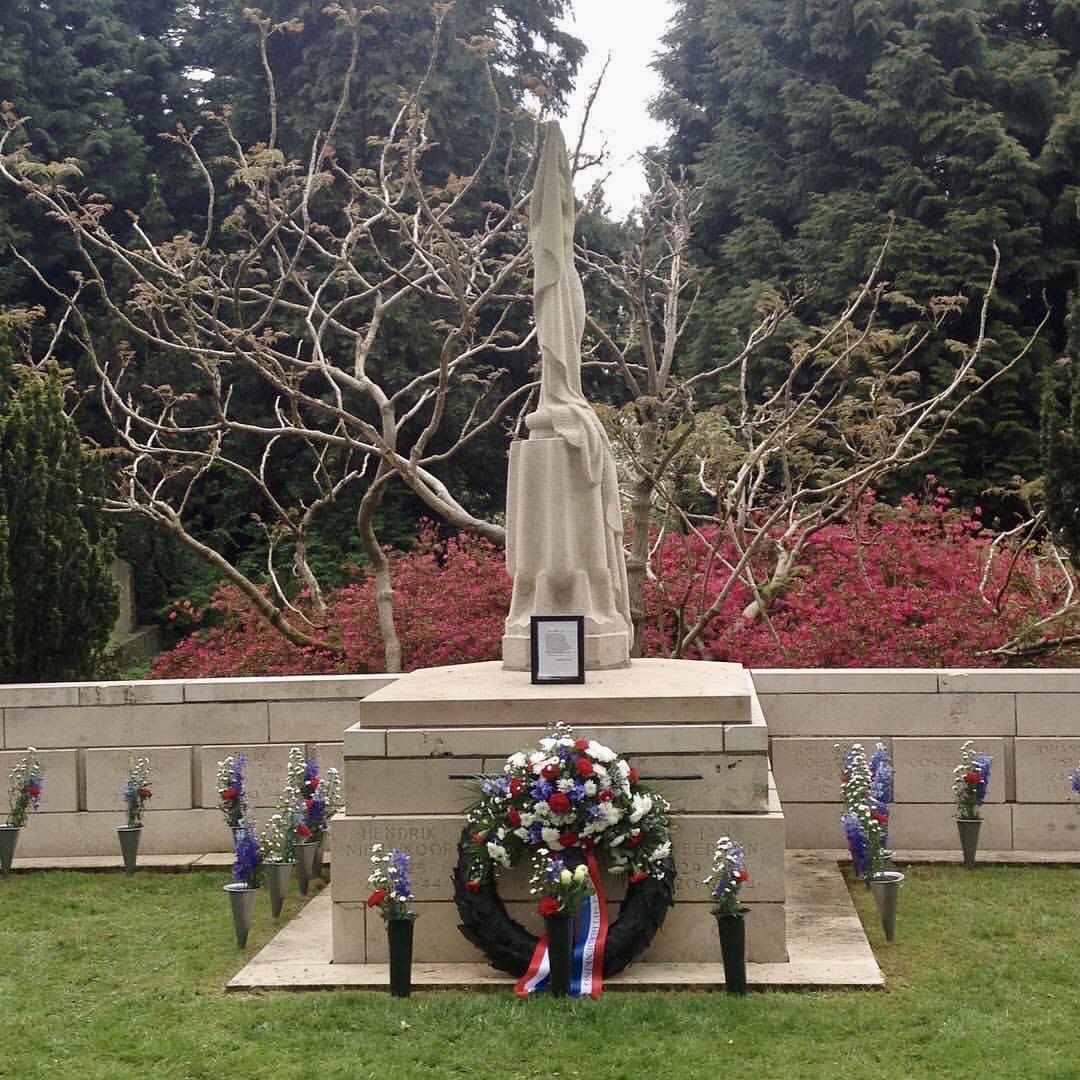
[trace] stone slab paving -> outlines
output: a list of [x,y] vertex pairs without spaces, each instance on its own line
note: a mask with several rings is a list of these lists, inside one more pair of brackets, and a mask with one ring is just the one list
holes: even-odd
[[[789,852],[787,859],[788,900],[787,905],[788,963],[748,963],[748,983],[753,988],[882,988],[885,982],[864,934],[836,860],[810,852]],[[226,985],[228,990],[346,988],[384,989],[389,981],[387,964],[331,964],[331,897],[328,889],[315,898]],[[723,986],[723,969],[721,964],[664,963],[640,962],[606,983],[606,989],[716,989]],[[413,965],[413,986],[420,989],[509,988],[515,980],[482,964],[431,964]]]

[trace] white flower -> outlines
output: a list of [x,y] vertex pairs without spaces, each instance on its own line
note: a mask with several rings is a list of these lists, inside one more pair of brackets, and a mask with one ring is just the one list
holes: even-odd
[[588,871],[585,864],[579,864],[575,869],[573,873],[573,877],[576,882],[580,883],[584,881],[587,875]]
[[503,846],[497,843],[489,841],[486,846],[489,855],[492,860],[507,868],[511,865],[509,854]]
[[571,778],[563,778],[558,781],[556,786],[559,791],[564,793],[568,792],[573,788],[574,782]]
[[586,797],[595,797],[598,791],[596,783],[591,780],[586,780],[583,786]]
[[522,752],[516,752],[510,756],[507,760],[505,771],[509,772],[513,770],[523,769],[526,765],[526,755]]
[[533,824],[536,819],[536,814],[526,811],[520,813],[521,826],[526,829]]
[[617,768],[619,775],[623,778],[629,777],[630,768],[628,764],[625,760],[619,760],[617,763]]
[[559,840],[560,833],[557,829],[546,827],[542,829],[541,836],[544,843],[549,849],[557,851],[562,850],[562,846]]
[[560,873],[560,881],[562,885],[567,886],[573,883],[574,875],[569,869],[565,868]]
[[610,775],[607,769],[601,765],[597,765],[594,770],[594,775],[597,779],[597,783],[600,784],[607,785]]
[[619,822],[623,815],[623,811],[609,801],[600,804],[601,808],[601,812],[606,825],[613,825]]
[[595,761],[605,763],[609,763],[613,761],[617,758],[617,754],[612,750],[606,746],[590,739],[587,750],[588,755]]
[[637,823],[647,814],[652,810],[653,806],[652,798],[646,794],[636,794],[632,796],[632,809],[629,817],[630,823]]
[[545,762],[548,756],[547,752],[538,750],[530,754],[528,759],[529,763],[535,767],[537,764],[541,764]]
[[535,816],[546,818],[550,816],[550,807],[547,801],[541,800],[534,803]]
[[659,861],[664,859],[670,855],[672,847],[670,840],[667,840],[655,849],[649,858],[653,861]]
[[527,840],[528,836],[528,829],[524,827],[519,827],[513,831],[513,834],[523,840]]
[[558,739],[558,745],[565,747],[572,747],[574,744],[574,739],[569,736],[563,736]]

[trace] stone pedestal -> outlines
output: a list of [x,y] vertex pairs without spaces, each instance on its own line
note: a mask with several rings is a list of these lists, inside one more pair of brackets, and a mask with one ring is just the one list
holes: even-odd
[[[719,944],[704,884],[716,838],[726,833],[744,844],[751,881],[741,894],[748,907],[748,957],[757,962],[785,961],[784,817],[769,768],[767,730],[749,678],[739,665],[663,660],[637,660],[628,668],[590,673],[584,685],[530,686],[528,672],[505,671],[498,662],[426,670],[409,674],[360,702],[360,720],[345,732],[345,812],[334,820],[333,953],[335,963],[386,963],[386,937],[378,913],[366,908],[371,843],[410,850],[418,913],[414,958],[417,963],[484,962],[484,956],[460,935],[450,879],[466,806],[474,799],[460,776],[500,772],[507,756],[537,741],[554,721],[570,722],[578,735],[603,742],[633,761],[644,779],[668,798],[673,806],[673,853],[678,873],[675,908],[641,962],[719,962]],[[528,866],[500,874],[499,891],[513,917],[537,934],[541,921],[528,894]],[[609,918],[616,918],[624,884],[616,877],[608,881]]]
[[533,438],[510,445],[507,504],[507,570],[513,582],[513,595],[502,643],[504,666],[509,670],[530,671],[530,616],[582,614],[585,620],[585,666],[588,671],[627,667],[633,630],[624,611],[627,601],[625,574],[612,571],[622,567],[621,523],[616,519],[617,531],[607,523],[604,485],[588,481],[582,453],[562,437]]

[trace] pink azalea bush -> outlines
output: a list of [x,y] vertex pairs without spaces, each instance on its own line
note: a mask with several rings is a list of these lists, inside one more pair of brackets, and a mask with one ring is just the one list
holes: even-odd
[[[869,496],[848,522],[827,527],[810,539],[793,580],[771,600],[767,618],[746,619],[742,613],[754,596],[744,583],[734,588],[686,658],[738,661],[752,667],[996,667],[1005,661],[988,652],[1055,608],[1059,585],[1030,554],[999,553],[984,572],[990,545],[976,508],[971,515],[951,510],[945,489],[936,488],[922,498],[908,497],[897,507],[880,506]],[[441,537],[435,526],[426,522],[412,551],[393,555],[395,613],[405,669],[497,659],[510,593],[502,551],[483,539],[469,536]],[[209,606],[216,625],[198,629],[157,660],[151,675],[156,678],[375,672],[385,668],[372,581],[363,579],[329,595],[330,620],[323,637],[340,650],[296,647],[280,636],[229,586],[220,587]],[[668,535],[656,558],[656,579],[646,585],[645,655],[671,656],[678,631],[692,625],[717,595],[725,579],[716,553],[731,555],[715,529],[701,535]],[[766,580],[772,553],[765,551],[758,564],[758,581]],[[1059,654],[1039,661],[1059,664],[1077,661]]]

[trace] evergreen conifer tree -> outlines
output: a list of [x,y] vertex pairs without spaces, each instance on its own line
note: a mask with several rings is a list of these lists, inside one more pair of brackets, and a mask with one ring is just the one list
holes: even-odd
[[14,366],[14,386],[0,412],[0,682],[29,682],[76,680],[94,677],[117,612],[117,591],[109,573],[113,550],[111,531],[104,525],[101,514],[102,462],[84,449],[76,424],[65,414],[62,376],[55,368],[45,372]]

